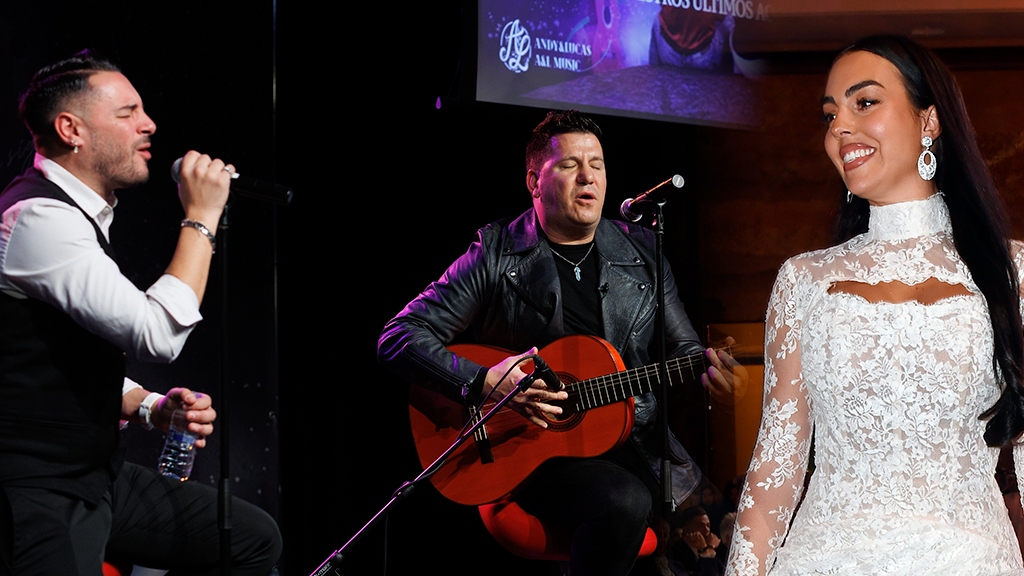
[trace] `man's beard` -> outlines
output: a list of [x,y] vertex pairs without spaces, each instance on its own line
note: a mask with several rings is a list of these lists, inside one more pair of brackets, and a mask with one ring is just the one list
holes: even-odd
[[95,171],[103,176],[112,189],[122,189],[134,187],[149,180],[149,169],[144,163],[142,169],[135,163],[135,154],[138,150],[134,147],[125,151],[107,141],[99,141],[96,146],[97,152]]

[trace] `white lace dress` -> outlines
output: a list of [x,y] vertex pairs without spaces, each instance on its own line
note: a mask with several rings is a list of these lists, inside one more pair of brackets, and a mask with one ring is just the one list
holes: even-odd
[[[740,504],[727,576],[790,575],[1024,576],[1021,556],[994,474],[999,451],[984,445],[984,422],[977,417],[1000,396],[992,364],[992,332],[985,301],[953,246],[948,211],[939,194],[926,200],[871,208],[869,231],[839,246],[798,256],[783,264],[771,296],[766,320],[765,395],[761,426]],[[933,278],[972,293],[944,298],[932,304],[873,302],[852,294],[829,290],[838,282],[919,284]],[[800,510],[793,516],[801,493],[813,433],[816,467]],[[1024,450],[1015,448],[1018,478],[1024,478]],[[1017,269],[1024,270],[1019,243],[1012,248]]]

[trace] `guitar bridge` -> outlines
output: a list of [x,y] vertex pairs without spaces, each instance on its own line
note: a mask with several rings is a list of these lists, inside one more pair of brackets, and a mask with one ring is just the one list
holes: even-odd
[[[485,426],[480,427],[474,434],[474,442],[477,447],[481,463],[487,464],[494,462],[493,454],[490,440]],[[473,424],[475,425],[480,419],[480,415],[475,406],[470,406],[468,409]]]

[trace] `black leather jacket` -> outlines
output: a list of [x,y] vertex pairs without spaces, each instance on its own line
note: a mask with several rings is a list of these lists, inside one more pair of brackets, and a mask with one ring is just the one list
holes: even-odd
[[[450,353],[444,346],[469,327],[477,341],[520,353],[534,346],[542,347],[564,336],[560,283],[552,254],[532,208],[513,221],[502,220],[479,229],[477,240],[437,281],[432,283],[385,327],[378,344],[378,360],[414,384],[427,387],[461,403],[464,390],[485,367]],[[654,240],[652,233],[640,226],[602,219],[596,230],[595,241],[598,260],[604,338],[616,348],[628,369],[656,363],[655,322],[656,306]],[[667,347],[669,358],[697,352],[703,348],[684,311],[671,270],[665,266]],[[685,498],[700,479],[700,471],[673,437],[673,454],[687,469],[674,472],[675,499]],[[655,421],[657,410],[653,393],[635,397],[636,417],[632,439],[642,441]],[[648,458],[647,451],[638,443],[641,454]]]

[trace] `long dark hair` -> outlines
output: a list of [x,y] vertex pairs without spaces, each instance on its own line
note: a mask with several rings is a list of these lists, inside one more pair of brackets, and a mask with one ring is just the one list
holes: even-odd
[[[935,180],[950,213],[955,247],[987,302],[994,335],[993,365],[1003,386],[1000,399],[980,416],[989,419],[984,437],[989,446],[1002,446],[1017,438],[1024,429],[1024,336],[1019,306],[1020,296],[1016,270],[1010,254],[1009,229],[1002,203],[977,145],[974,129],[967,114],[960,91],[950,71],[932,52],[904,37],[881,35],[863,38],[842,51],[837,59],[851,52],[865,51],[886,59],[899,70],[911,103],[920,111],[934,104],[942,131],[932,148],[938,164]],[[867,201],[856,197],[848,204],[844,193],[837,220],[836,235],[841,242],[867,230],[869,207]]]

